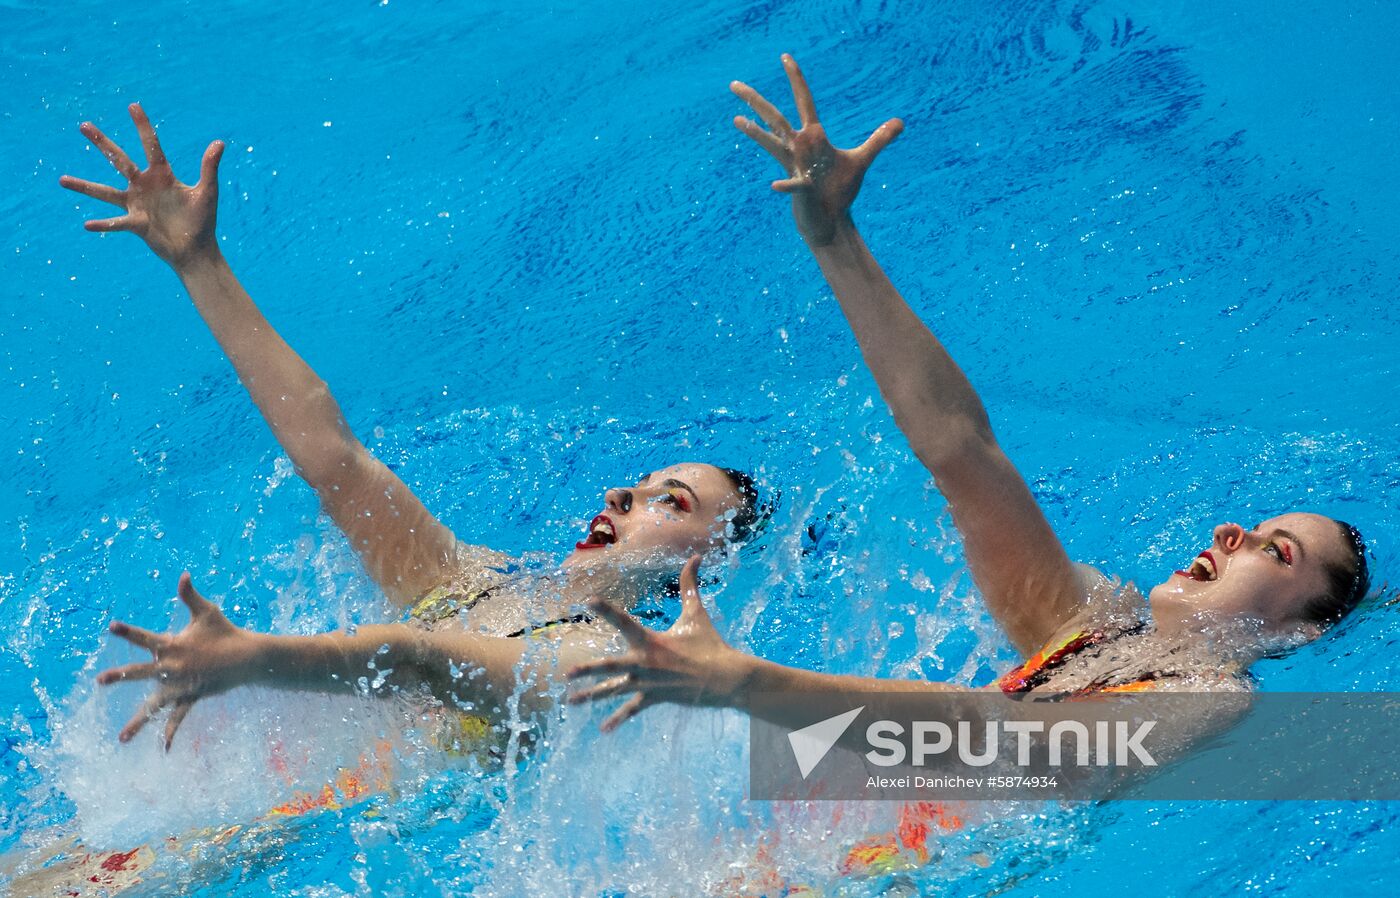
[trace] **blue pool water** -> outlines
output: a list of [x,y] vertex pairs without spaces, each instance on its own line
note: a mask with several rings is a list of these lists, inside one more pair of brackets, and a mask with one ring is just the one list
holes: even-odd
[[[184,568],[244,626],[312,633],[389,613],[269,436],[173,276],[132,237],[84,234],[97,204],[59,190],[58,175],[110,176],[75,128],[88,117],[136,150],[125,104],[143,101],[185,178],[209,139],[226,139],[220,219],[226,254],[268,316],[332,386],[354,428],[461,536],[512,551],[563,554],[607,486],[690,457],[749,468],[783,498],[772,529],[709,594],[728,637],[767,658],[838,672],[985,682],[1014,656],[971,591],[941,501],[890,420],[837,310],[768,183],[777,170],[731,129],[733,77],[785,97],[779,52],[802,60],[831,135],[849,145],[891,114],[908,130],[877,164],[856,211],[870,245],[982,391],[997,430],[1075,557],[1150,584],[1201,549],[1213,524],[1306,507],[1352,520],[1370,537],[1378,584],[1396,572],[1400,241],[1396,12],[1393,4],[1088,2],[451,4],[418,2],[62,4],[4,0],[0,4],[3,319],[4,537],[0,542],[0,701],[4,730],[0,851],[22,854],[72,833],[111,848],[258,814],[281,794],[265,763],[270,738],[300,754],[307,781],[352,756],[382,724],[363,704],[246,692],[203,703],[167,758],[148,740],[118,749],[113,734],[140,691],[94,692],[93,671],[132,656],[103,635],[109,619],[179,623],[169,599]],[[149,895],[688,894],[710,891],[776,826],[792,832],[784,863],[820,885],[836,856],[815,815],[744,802],[746,724],[730,714],[659,709],[610,738],[577,713],[556,728],[543,760],[518,777],[485,779],[413,761],[400,794],[307,820],[228,863],[166,858]],[[1015,884],[1027,894],[1313,894],[1335,882],[1365,892],[1394,872],[1400,813],[1390,804],[1128,804],[1024,809],[958,836],[917,882],[938,895],[979,895]],[[1400,678],[1397,611],[1378,601],[1321,643],[1257,669],[1264,689],[1380,689]]]

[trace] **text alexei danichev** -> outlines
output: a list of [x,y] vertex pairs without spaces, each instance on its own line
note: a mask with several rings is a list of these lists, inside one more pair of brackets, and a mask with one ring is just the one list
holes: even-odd
[[1005,789],[1035,789],[1054,788],[1058,786],[1058,778],[1051,776],[1016,776],[964,777],[955,775],[934,777],[916,776],[907,776],[891,778],[874,776],[868,778],[865,788],[882,790],[895,789],[968,790]]

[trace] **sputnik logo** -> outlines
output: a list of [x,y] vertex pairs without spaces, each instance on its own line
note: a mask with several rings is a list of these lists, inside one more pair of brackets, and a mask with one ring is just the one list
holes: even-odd
[[802,777],[804,781],[841,737],[858,715],[863,711],[865,706],[857,708],[789,733],[788,738]]

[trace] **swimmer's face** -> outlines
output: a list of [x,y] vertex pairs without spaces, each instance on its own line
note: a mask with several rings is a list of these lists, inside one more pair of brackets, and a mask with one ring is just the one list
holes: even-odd
[[708,464],[684,463],[657,470],[641,478],[634,486],[606,490],[603,510],[587,523],[574,550],[565,561],[566,565],[597,564],[655,565],[675,569],[693,554],[703,554],[723,544],[729,520],[740,510],[742,499],[731,478],[720,469]]
[[[1216,620],[1252,620],[1261,623],[1265,635],[1283,634],[1310,627],[1303,616],[1310,600],[1329,592],[1328,565],[1351,566],[1351,552],[1335,520],[1316,514],[1290,513],[1263,521],[1250,530],[1233,523],[1216,526],[1210,546],[1186,567],[1152,590],[1150,596],[1154,616],[1159,622],[1184,621],[1194,618],[1212,618]],[[1316,635],[1315,625],[1307,633]]]

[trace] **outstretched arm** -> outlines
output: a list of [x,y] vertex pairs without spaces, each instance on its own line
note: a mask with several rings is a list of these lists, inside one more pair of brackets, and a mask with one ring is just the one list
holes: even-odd
[[1086,595],[1082,575],[1069,558],[1021,476],[998,445],[979,396],[942,344],[901,297],[858,233],[849,211],[871,162],[904,128],[897,118],[884,123],[862,146],[852,150],[837,150],[826,137],[805,79],[792,56],[783,57],[802,125],[795,130],[782,113],[750,87],[736,81],[730,87],[768,125],[768,131],[742,116],[734,124],[783,164],[787,177],[772,184],[774,190],[790,194],[797,226],[835,294],[898,426],[945,496],[962,537],[971,573],[996,619],[1022,653],[1031,654],[1068,623]]
[[666,702],[702,707],[727,707],[753,714],[779,726],[797,728],[810,722],[796,704],[766,702],[755,706],[749,698],[758,693],[782,693],[792,696],[858,692],[907,694],[913,692],[967,693],[971,690],[949,684],[825,674],[770,662],[734,649],[718,634],[699,594],[697,575],[700,557],[695,555],[682,569],[680,579],[682,614],[667,632],[652,631],[626,612],[597,599],[589,607],[620,631],[630,647],[623,654],[587,660],[568,669],[569,680],[604,676],[599,682],[578,689],[568,697],[575,704],[631,695],[601,726],[609,732],[647,707]]
[[[603,731],[611,731],[647,707],[666,702],[692,706],[732,708],[790,731],[808,727],[824,699],[830,699],[830,714],[851,709],[845,698],[858,694],[870,720],[909,712],[908,696],[939,693],[939,710],[982,731],[979,721],[1015,719],[1019,721],[1040,720],[1045,726],[1067,717],[1066,707],[1082,710],[1082,721],[1093,725],[1095,710],[1112,713],[1113,706],[1103,701],[1065,703],[1004,699],[1003,714],[993,699],[1001,695],[995,687],[979,690],[945,683],[824,674],[777,664],[735,650],[718,634],[697,590],[698,555],[685,565],[680,576],[682,615],[667,632],[652,631],[626,612],[601,602],[591,604],[594,610],[623,634],[629,649],[620,655],[587,660],[568,669],[569,680],[603,677],[592,685],[578,687],[568,697],[572,704],[631,696],[602,723]],[[1235,725],[1250,706],[1250,696],[1219,682],[1212,691],[1225,691],[1214,702],[1151,706],[1151,715],[1163,736],[1152,751],[1162,763],[1179,757],[1200,741]],[[847,728],[837,743],[861,752],[869,747],[859,728]],[[1110,773],[1118,787],[1132,781],[1121,768]],[[1093,768],[1063,769],[1065,776],[1091,775]],[[1146,709],[1140,705],[1127,708],[1140,721]],[[1184,688],[1198,692],[1203,688],[1198,681]]]
[[[179,580],[179,597],[189,610],[191,623],[178,634],[160,634],[117,621],[109,627],[112,633],[152,653],[153,661],[126,665],[101,672],[96,680],[103,686],[127,680],[155,679],[159,685],[120,732],[120,741],[127,742],[162,709],[170,709],[165,731],[166,749],[195,701],[245,685],[326,692],[348,692],[365,686],[374,694],[424,690],[447,704],[470,708],[497,718],[521,682],[529,684],[521,698],[521,710],[528,713],[548,705],[554,666],[548,657],[523,661],[526,640],[492,637],[457,629],[431,631],[404,624],[378,625],[312,636],[281,636],[251,632],[233,625],[216,605],[197,593],[187,572]],[[575,663],[594,654],[592,646],[576,640],[560,646],[559,659]]]
[[137,103],[129,108],[145,149],[149,167],[142,172],[122,150],[90,122],[80,128],[128,182],[126,190],[63,176],[61,186],[125,209],[120,217],[86,222],[88,231],[128,231],[138,235],[173,268],[277,439],[304,479],[315,489],[326,511],[351,541],[371,575],[391,599],[402,603],[451,578],[456,560],[454,536],[387,467],[372,456],[350,430],[326,384],[274,330],[244,290],[220,252],[215,233],[218,186],[217,169],[225,145],[216,140],[205,152],[199,182],[191,188],[177,181],[148,119]]

